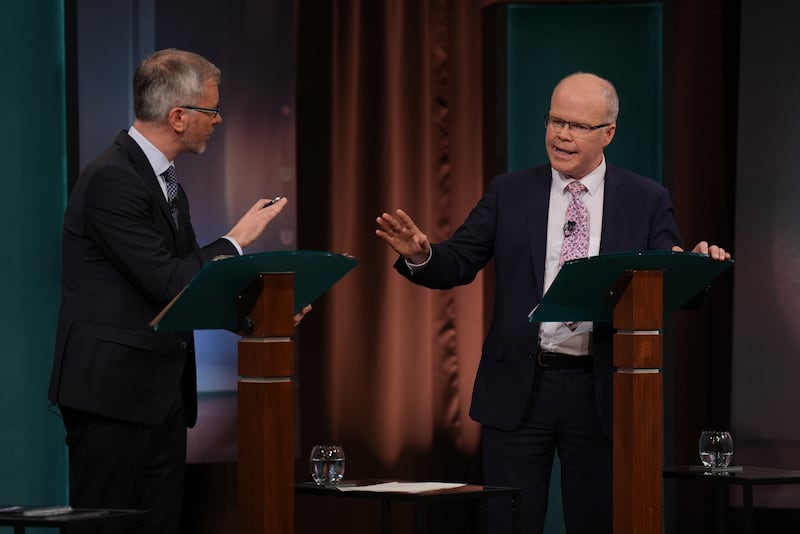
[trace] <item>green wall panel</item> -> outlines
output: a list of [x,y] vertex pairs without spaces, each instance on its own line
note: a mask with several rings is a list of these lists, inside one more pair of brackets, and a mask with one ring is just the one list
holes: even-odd
[[548,111],[552,89],[561,78],[575,71],[591,72],[613,81],[620,98],[620,111],[616,136],[606,152],[609,161],[650,177],[662,181],[662,107],[663,95],[662,4],[649,3],[644,4],[534,5],[512,5],[505,8],[499,22],[505,25],[503,48],[507,59],[506,66],[507,160],[509,169],[517,169],[545,163],[543,115]]
[[60,230],[65,201],[66,182],[64,17],[62,0],[3,0],[0,21],[0,63],[3,79],[0,90],[4,121],[0,142],[3,166],[0,172],[0,221],[3,227],[4,245],[0,251],[0,299],[0,422],[0,503],[59,504],[66,502],[66,457],[63,428],[60,419],[48,409],[47,392],[60,290]]

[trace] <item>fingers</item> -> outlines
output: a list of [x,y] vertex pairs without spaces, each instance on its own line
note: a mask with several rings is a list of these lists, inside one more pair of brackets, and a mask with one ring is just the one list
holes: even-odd
[[403,227],[408,228],[416,232],[417,227],[411,218],[401,209],[397,209],[396,212],[397,217]]
[[430,246],[427,236],[421,232],[411,218],[402,209],[397,209],[393,214],[385,212],[375,219],[379,229],[375,229],[375,234],[382,239],[399,254],[413,263],[419,263],[428,257]]
[[692,250],[692,252],[701,254],[708,255],[708,243],[705,241],[700,241]]
[[293,325],[295,326],[299,325],[305,315],[311,311],[312,307],[311,305],[307,305],[298,313],[293,316]]
[[716,245],[711,245],[708,250],[709,250],[709,254],[713,259],[721,261],[730,260],[732,255],[723,248]]
[[722,261],[731,260],[731,254],[722,247],[715,245],[709,245],[709,243],[705,241],[700,241],[694,248],[692,252],[703,254],[708,256],[715,260]]
[[[399,235],[407,231],[409,226],[414,226],[413,225],[413,221],[401,210],[396,210],[397,217],[385,212],[375,220],[383,231],[390,235]],[[401,212],[404,218],[400,217]],[[409,225],[406,221],[412,223]]]
[[234,240],[243,248],[248,246],[260,236],[267,226],[282,210],[287,204],[289,200],[284,197],[277,197],[272,199],[264,198],[257,200],[251,207],[226,235]]
[[271,199],[267,198],[262,198],[256,201],[251,210],[259,210],[267,208],[272,208],[276,213],[281,211],[288,203],[288,198],[277,196]]
[[396,209],[394,215],[386,212],[382,213],[376,220],[378,225],[387,237],[393,237],[407,238],[421,232],[412,219],[401,209]]

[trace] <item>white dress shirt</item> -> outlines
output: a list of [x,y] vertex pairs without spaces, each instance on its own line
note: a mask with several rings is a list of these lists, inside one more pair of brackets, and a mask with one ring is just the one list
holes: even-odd
[[[571,197],[565,186],[574,180],[552,169],[552,184],[550,194],[544,281],[544,291],[546,292],[554,280],[560,268],[559,263],[564,234],[566,210]],[[540,324],[539,349],[546,351],[577,355],[591,354],[591,332],[594,324],[590,322],[579,322],[568,326],[563,322],[550,322]],[[590,235],[588,257],[599,255],[603,211],[604,183],[606,164],[604,157],[598,167],[579,181],[588,189],[581,199],[589,211],[589,229]]]

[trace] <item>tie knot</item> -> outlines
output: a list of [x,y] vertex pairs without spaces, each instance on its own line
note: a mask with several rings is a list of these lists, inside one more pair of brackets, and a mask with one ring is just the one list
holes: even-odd
[[174,166],[170,165],[162,174],[166,182],[175,182],[178,180],[177,179]]
[[174,166],[170,165],[167,170],[162,173],[163,179],[164,177],[167,193],[167,197],[169,202],[173,202],[177,196],[178,188],[178,184]]
[[577,180],[569,183],[566,187],[574,198],[580,198],[583,193],[587,191],[587,189],[584,184]]

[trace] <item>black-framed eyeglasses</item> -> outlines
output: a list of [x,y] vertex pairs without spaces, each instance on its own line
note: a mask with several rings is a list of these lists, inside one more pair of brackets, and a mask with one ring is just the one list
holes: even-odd
[[178,107],[190,110],[197,111],[204,113],[208,115],[213,119],[220,113],[220,107],[214,108],[208,108],[200,107],[185,105],[178,106]]
[[552,116],[549,113],[544,115],[544,120],[545,128],[551,127],[556,131],[561,131],[563,128],[568,127],[571,133],[576,136],[585,136],[598,129],[609,126],[613,123],[606,123],[595,125],[590,125],[582,123],[568,121]]

